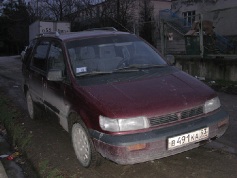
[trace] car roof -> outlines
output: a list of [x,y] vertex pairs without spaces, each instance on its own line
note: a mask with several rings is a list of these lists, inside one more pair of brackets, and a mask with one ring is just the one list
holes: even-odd
[[98,29],[89,29],[89,30],[77,32],[70,32],[59,34],[61,33],[56,32],[41,34],[38,37],[38,38],[43,37],[50,37],[62,40],[63,41],[71,40],[74,39],[87,38],[103,36],[117,35],[124,34],[131,34],[127,32],[118,31],[116,30]]

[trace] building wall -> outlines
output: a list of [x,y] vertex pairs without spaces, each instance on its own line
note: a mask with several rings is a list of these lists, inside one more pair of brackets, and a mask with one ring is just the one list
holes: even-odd
[[[171,0],[151,0],[151,2],[154,8],[154,16],[155,20],[158,20],[159,18],[159,11],[162,10],[167,9],[171,9]],[[140,9],[139,5],[140,1],[143,1],[141,0],[136,0],[135,4],[134,5],[135,8],[133,9],[132,10],[137,20],[139,20],[139,13]]]
[[154,5],[154,11],[155,19],[157,19],[158,21],[159,17],[159,12],[162,10],[167,9],[171,9],[171,0],[169,1],[164,1],[160,0],[162,1],[152,1]]
[[[233,36],[237,35],[237,30],[233,30],[237,28],[236,15],[237,17],[237,0],[198,0],[200,1],[194,0],[177,0],[172,2],[172,11],[174,12],[181,17],[183,12],[192,11],[196,11],[196,14],[203,14],[203,20],[209,20],[213,22],[213,26],[215,27],[215,32],[221,35],[226,36]],[[195,19],[198,20],[199,16]]]

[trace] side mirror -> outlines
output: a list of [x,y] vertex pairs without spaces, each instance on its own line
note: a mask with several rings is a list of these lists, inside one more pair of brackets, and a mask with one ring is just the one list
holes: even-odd
[[59,69],[50,69],[47,74],[47,80],[52,81],[62,81],[63,79],[63,71]]
[[176,64],[175,63],[175,57],[172,55],[166,55],[166,59],[168,62],[169,63],[172,65]]

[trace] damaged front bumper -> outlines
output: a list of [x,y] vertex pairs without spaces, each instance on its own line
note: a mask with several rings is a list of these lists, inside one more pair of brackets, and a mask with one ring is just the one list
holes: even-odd
[[[148,132],[132,134],[124,135],[111,135],[102,133],[94,130],[90,130],[91,135],[96,149],[102,156],[107,158],[119,164],[133,164],[157,159],[165,157],[186,151],[197,147],[205,143],[215,139],[223,135],[228,127],[229,123],[229,116],[223,109],[219,109],[219,110],[210,115],[199,118],[194,120],[163,128],[159,128]],[[168,138],[178,135],[191,132],[205,127],[209,127],[209,137],[205,140],[189,144],[179,148],[168,150]]]

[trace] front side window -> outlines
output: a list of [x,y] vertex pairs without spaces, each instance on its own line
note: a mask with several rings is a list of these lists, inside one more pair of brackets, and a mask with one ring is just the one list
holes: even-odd
[[50,46],[49,55],[48,54],[49,65],[49,69],[58,69],[64,71],[65,69],[65,65],[63,57],[63,54],[61,46],[59,43],[53,41]]
[[38,43],[36,47],[33,55],[32,64],[31,64],[32,66],[37,68],[38,69],[43,71],[47,71],[47,55],[49,47],[50,42],[49,41],[45,41],[43,40]]

